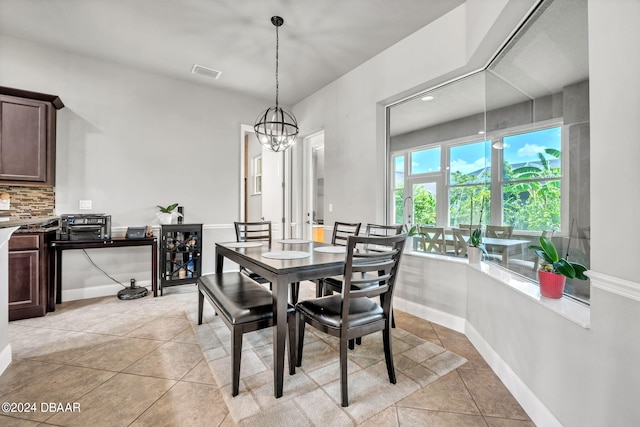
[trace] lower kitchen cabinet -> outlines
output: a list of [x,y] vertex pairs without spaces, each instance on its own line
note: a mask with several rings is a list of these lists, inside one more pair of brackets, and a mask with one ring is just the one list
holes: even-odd
[[16,320],[44,316],[47,311],[53,311],[55,307],[51,306],[49,296],[52,291],[51,287],[48,243],[55,238],[55,232],[35,232],[33,233],[22,233],[14,234],[9,241],[8,277],[9,283],[9,320]]

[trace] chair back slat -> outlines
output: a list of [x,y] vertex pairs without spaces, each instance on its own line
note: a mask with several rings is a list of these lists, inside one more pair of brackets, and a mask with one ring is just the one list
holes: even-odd
[[420,240],[422,248],[425,252],[433,252],[441,254],[446,254],[446,244],[444,228],[440,227],[420,227],[420,231],[423,235]]
[[245,241],[267,241],[271,243],[272,237],[271,221],[263,221],[261,222],[234,222],[234,225],[236,233],[236,238],[238,242]]
[[362,223],[348,223],[335,221],[334,225],[331,242],[332,245],[346,246],[348,237],[358,235]]
[[487,225],[485,233],[486,237],[497,238],[501,238],[508,239],[512,237],[513,231],[513,226],[505,226]]
[[451,229],[453,238],[454,248],[454,252],[457,257],[464,257],[467,255],[467,251],[468,245],[467,240],[463,237],[471,235],[469,229],[457,228],[452,227]]
[[[342,285],[342,327],[346,329],[348,322],[350,299],[380,296],[381,304],[388,317],[391,310],[392,297],[399,264],[407,237],[406,233],[395,236],[382,237],[372,236],[350,236],[347,241],[347,253]],[[372,245],[378,247],[390,248],[385,251],[363,251],[358,248]]]

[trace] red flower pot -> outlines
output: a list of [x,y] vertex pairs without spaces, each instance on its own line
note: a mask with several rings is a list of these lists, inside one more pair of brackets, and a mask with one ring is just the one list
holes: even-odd
[[539,283],[540,287],[540,291],[541,295],[550,298],[557,298],[555,299],[562,298],[566,280],[566,278],[564,275],[542,270],[538,270]]

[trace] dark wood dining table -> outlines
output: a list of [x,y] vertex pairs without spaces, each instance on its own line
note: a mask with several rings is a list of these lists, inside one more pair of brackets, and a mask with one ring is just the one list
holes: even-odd
[[[308,280],[316,280],[326,277],[342,274],[344,269],[346,253],[318,252],[318,248],[329,248],[319,250],[332,250],[337,247],[328,244],[297,239],[286,239],[281,241],[267,242],[262,242],[258,245],[254,242],[246,242],[247,246],[238,248],[240,242],[216,243],[216,273],[223,272],[225,258],[258,274],[272,283],[273,306],[275,323],[273,330],[274,378],[274,394],[277,399],[283,395],[283,381],[285,346],[287,331],[287,316],[288,290],[292,283]],[[289,259],[275,259],[269,257],[281,255],[286,258],[287,254],[299,256],[308,253],[305,257]]]

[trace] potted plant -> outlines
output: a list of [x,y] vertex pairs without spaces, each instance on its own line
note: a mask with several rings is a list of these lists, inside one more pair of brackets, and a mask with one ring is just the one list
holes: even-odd
[[540,236],[540,245],[530,245],[529,249],[534,250],[543,261],[538,271],[540,290],[541,295],[550,298],[561,298],[563,294],[566,278],[576,278],[580,280],[584,280],[589,279],[584,273],[587,269],[583,264],[568,261],[568,248],[566,258],[560,258],[557,249],[548,237]]
[[479,263],[481,260],[483,254],[487,254],[486,248],[482,242],[482,231],[480,227],[479,227],[472,231],[469,240],[468,247],[467,251],[469,263]]
[[410,226],[405,224],[404,229],[407,234],[407,238],[405,244],[405,249],[416,250],[418,245],[415,243],[415,237],[422,237],[420,238],[426,237],[424,233],[420,231],[420,227],[418,224]]
[[[469,263],[479,263],[481,260],[483,254],[487,254],[486,248],[482,242],[482,232],[481,228],[484,205],[485,200],[483,196],[482,200],[478,228],[474,229],[470,234],[467,251]],[[473,224],[473,198],[471,201],[471,224]]]
[[157,206],[161,212],[156,215],[156,222],[160,224],[171,224],[177,222],[177,218],[181,216],[181,214],[175,211],[179,204],[180,203],[175,203],[165,207],[158,205]]

